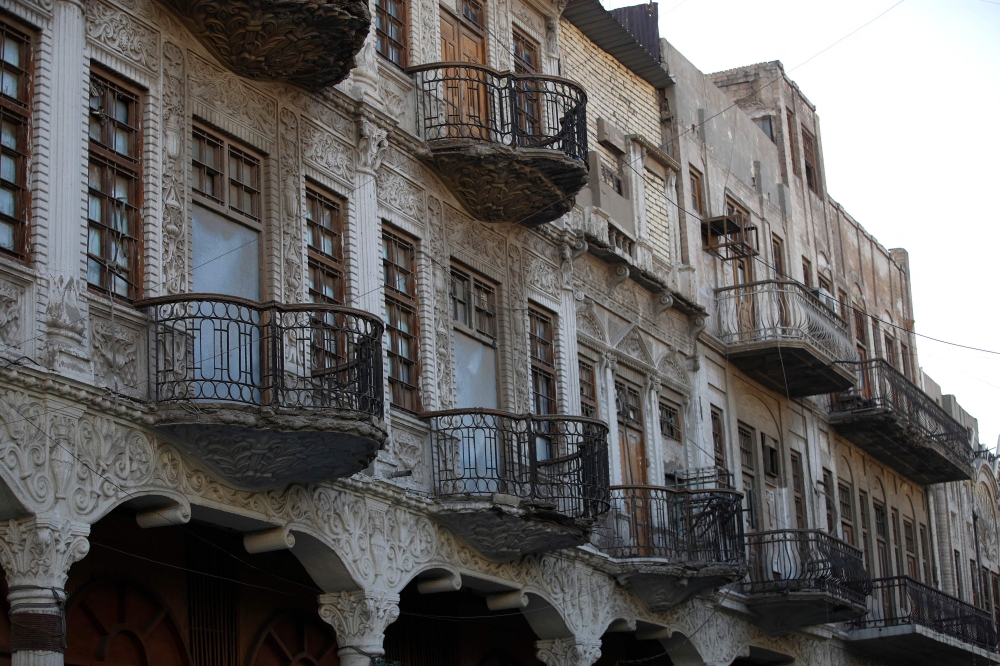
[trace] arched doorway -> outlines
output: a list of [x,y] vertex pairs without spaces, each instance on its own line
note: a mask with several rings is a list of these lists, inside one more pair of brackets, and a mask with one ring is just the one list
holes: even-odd
[[246,666],[339,666],[338,649],[336,638],[332,628],[315,614],[310,615],[302,611],[295,610],[278,615],[262,629],[249,653]]

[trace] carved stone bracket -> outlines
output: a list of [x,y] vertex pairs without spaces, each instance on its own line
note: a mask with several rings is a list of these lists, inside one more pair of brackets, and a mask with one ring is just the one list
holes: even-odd
[[654,319],[674,305],[674,299],[671,293],[667,292],[662,292],[653,295],[653,305],[652,309]]
[[578,640],[574,638],[558,638],[536,642],[538,659],[548,666],[590,666],[601,657],[601,643],[600,639],[592,640]]
[[362,118],[359,123],[358,159],[358,168],[374,174],[379,168],[389,143],[387,138],[388,132],[369,120]]
[[623,264],[617,267],[613,274],[608,277],[608,297],[611,297],[617,287],[629,277],[630,273],[629,267],[627,265]]
[[[379,590],[368,591],[359,590],[320,595],[319,600],[320,606],[319,611],[320,617],[334,628],[341,653],[347,648],[356,648],[370,655],[383,655],[384,651],[382,646],[385,628],[399,617],[398,595]],[[354,649],[347,652],[358,654]]]

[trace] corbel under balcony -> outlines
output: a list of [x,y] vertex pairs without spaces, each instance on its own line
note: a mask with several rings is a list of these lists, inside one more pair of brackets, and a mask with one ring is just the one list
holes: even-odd
[[179,15],[186,26],[223,65],[239,75],[251,79],[286,82],[313,91],[324,89],[345,79],[355,64],[355,56],[361,49],[371,25],[368,2],[364,0],[229,0],[222,2],[211,0],[160,0]]

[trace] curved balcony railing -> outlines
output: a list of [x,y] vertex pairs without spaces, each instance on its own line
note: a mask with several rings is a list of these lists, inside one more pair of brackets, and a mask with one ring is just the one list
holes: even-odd
[[599,547],[614,558],[660,558],[680,563],[727,563],[739,567],[745,565],[744,535],[741,509],[742,494],[726,490],[678,491],[661,487],[630,485],[611,487],[611,509],[607,518],[608,530]]
[[779,280],[764,280],[716,289],[716,322],[717,334],[721,341],[730,346],[737,346],[764,342],[801,341],[810,343],[824,353],[830,361],[854,361],[857,357],[847,324],[805,287],[795,282]]
[[460,139],[497,143],[516,148],[539,148],[556,150],[587,165],[586,93],[580,86],[568,80],[557,77],[503,73],[481,65],[461,62],[443,62],[409,68],[416,84],[418,99],[418,122],[425,140]]
[[158,403],[225,403],[263,407],[349,410],[383,417],[382,345],[383,323],[373,315],[354,309],[322,304],[296,304],[260,303],[211,293],[152,298],[139,304],[150,313],[152,396]]
[[990,612],[967,603],[906,576],[899,576],[873,580],[867,614],[851,623],[851,627],[857,629],[878,628],[912,624],[921,625],[989,650],[997,650],[998,635]]
[[582,417],[551,415],[547,416],[517,415],[494,410],[472,409],[435,412],[424,415],[431,423],[435,492],[440,497],[489,497],[495,494],[509,495],[571,518],[592,518],[607,512],[609,505],[609,488],[607,442],[608,426],[599,420]]
[[831,414],[849,414],[860,415],[866,412],[879,413],[887,411],[893,412],[908,425],[952,452],[962,460],[971,464],[975,454],[970,444],[970,432],[951,416],[923,391],[882,358],[842,364],[856,372],[857,383],[854,388],[836,394],[831,401]]
[[871,580],[864,567],[862,551],[828,534],[815,530],[803,530],[795,529],[752,533],[747,535],[749,573],[742,586],[746,594],[782,594],[792,592],[823,592],[855,605],[863,606],[871,588]]

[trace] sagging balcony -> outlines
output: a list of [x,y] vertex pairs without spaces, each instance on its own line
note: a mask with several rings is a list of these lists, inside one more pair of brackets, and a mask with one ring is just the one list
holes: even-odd
[[716,289],[716,336],[727,346],[729,359],[746,374],[764,386],[781,394],[796,397],[822,394],[845,389],[853,385],[855,374],[836,362],[855,360],[856,356],[847,325],[805,287],[795,282],[780,280],[763,280]]
[[611,507],[595,545],[616,561],[615,574],[619,581],[631,588],[651,611],[660,612],[682,603],[702,590],[719,587],[741,579],[746,571],[742,510],[742,494],[729,490],[708,490],[688,491],[649,486],[630,485],[611,487]]
[[349,308],[319,304],[288,305],[256,302],[215,294],[190,294],[149,299],[139,304],[149,312],[151,391],[156,407],[153,426],[223,478],[243,489],[277,488],[293,482],[315,482],[348,476],[368,466],[387,437],[383,414],[382,322],[376,316]]
[[588,183],[586,94],[579,85],[563,78],[498,72],[490,68],[472,63],[446,62],[410,68],[417,89],[418,125],[430,151],[426,158],[473,216],[487,222],[512,222],[533,226],[557,219],[572,209],[575,195]]
[[922,485],[973,479],[972,461],[974,456],[968,431],[925,393],[883,359],[870,359],[864,361],[840,364],[855,373],[856,387],[831,397],[830,421],[838,432],[882,462]]
[[816,530],[793,529],[752,533],[747,535],[749,573],[742,584],[742,590],[747,596],[746,604],[763,630],[772,635],[782,634],[799,627],[854,619],[864,614],[871,581],[863,564],[863,556],[860,550],[824,532]]
[[211,0],[161,0],[179,15],[187,27],[219,62],[237,74],[250,79],[287,82],[315,92],[334,85],[346,78],[355,65],[355,56],[360,50],[370,29],[371,19],[368,3],[362,0],[229,0],[222,2]]
[[874,579],[866,615],[850,623],[848,633],[850,650],[872,657],[898,663],[931,663],[943,666],[958,666],[973,663],[1000,663],[997,651],[997,631],[990,612],[969,604],[906,576]]
[[434,490],[439,503],[438,520],[468,541],[484,555],[495,560],[511,560],[528,553],[549,551],[586,544],[595,520],[609,510],[609,494],[607,425],[599,420],[573,416],[514,414],[493,410],[473,409],[436,412],[423,415],[430,422],[434,475]]

